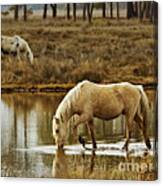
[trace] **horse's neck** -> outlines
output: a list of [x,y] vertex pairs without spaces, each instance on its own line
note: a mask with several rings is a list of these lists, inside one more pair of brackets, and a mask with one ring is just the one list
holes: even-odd
[[66,122],[67,123],[72,116],[73,114],[73,109],[71,104],[70,108],[67,103],[65,107],[65,105],[63,106],[62,104],[61,108],[60,108],[58,113],[57,114],[59,118],[63,118],[64,122]]
[[78,99],[79,101],[79,89],[75,88],[75,91],[74,88],[71,92],[70,90],[68,97],[65,98],[60,106],[59,110],[59,114],[60,116],[64,116],[64,121],[67,122],[68,122],[69,119],[75,114],[76,106],[75,106]]

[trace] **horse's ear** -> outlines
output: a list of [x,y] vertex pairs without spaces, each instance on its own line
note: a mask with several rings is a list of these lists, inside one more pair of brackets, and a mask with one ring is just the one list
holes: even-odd
[[18,35],[15,35],[14,38],[16,42],[18,42],[20,38]]

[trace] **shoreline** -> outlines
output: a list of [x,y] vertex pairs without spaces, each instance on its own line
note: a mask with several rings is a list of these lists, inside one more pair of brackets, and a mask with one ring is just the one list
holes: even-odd
[[[65,84],[65,83],[63,84],[36,84],[32,85],[24,84],[7,84],[1,85],[1,92],[2,94],[7,93],[54,93],[65,93],[69,91],[71,89],[77,84],[73,83],[69,83]],[[157,89],[157,84],[156,82],[148,83],[143,83],[145,84],[139,83],[135,83],[131,82],[131,83],[137,85],[135,84],[143,85],[144,89],[146,90],[153,89]],[[116,82],[111,82],[114,83]]]
[[19,84],[21,85],[17,84],[4,84],[6,85],[1,85],[1,92],[2,94],[7,93],[50,93],[54,92],[59,93],[64,93],[68,91],[76,85],[74,84],[37,84],[33,85]]

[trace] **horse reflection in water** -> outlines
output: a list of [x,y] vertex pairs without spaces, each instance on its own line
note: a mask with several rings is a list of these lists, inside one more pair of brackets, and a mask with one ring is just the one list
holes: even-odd
[[53,161],[52,170],[52,176],[56,178],[69,178],[68,164],[68,160],[65,154],[64,149],[60,148],[56,151],[55,157]]
[[131,130],[133,127],[133,123],[136,122],[143,136],[146,145],[149,150],[151,147],[150,141],[147,133],[147,129],[149,125],[149,108],[148,99],[144,91],[142,86],[138,85],[133,85],[129,83],[122,83],[103,85],[96,84],[92,82],[88,81],[83,81],[78,84],[72,89],[68,93],[60,104],[53,118],[53,135],[57,144],[58,148],[63,148],[67,140],[66,140],[68,132],[68,122],[73,116],[77,116],[73,123],[73,133],[77,138],[77,128],[79,125],[84,123],[88,126],[92,140],[93,148],[96,149],[96,140],[94,134],[94,125],[93,118],[96,117],[105,120],[110,120],[116,118],[121,115],[125,115],[126,125],[126,140],[123,149],[127,149],[125,150],[128,151],[128,145],[131,135]]
[[[52,177],[57,178],[76,178],[76,176],[79,178],[85,178],[86,173],[88,177],[90,175],[93,173],[93,172],[95,164],[95,159],[96,155],[95,154],[95,150],[92,150],[91,158],[89,163],[87,162],[88,160],[86,156],[83,151],[81,158],[82,158],[82,171],[80,168],[80,170],[77,174],[76,167],[76,162],[77,164],[79,163],[74,160],[75,161],[68,161],[68,155],[66,155],[64,149],[62,148],[58,148],[60,149],[57,149],[55,156],[53,160],[52,169]],[[75,166],[75,170],[74,168]]]

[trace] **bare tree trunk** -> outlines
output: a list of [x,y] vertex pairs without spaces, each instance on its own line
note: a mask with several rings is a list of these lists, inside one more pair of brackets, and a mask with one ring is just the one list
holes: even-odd
[[87,14],[89,23],[91,23],[92,19],[92,17],[94,5],[93,3],[87,3]]
[[134,11],[135,13],[135,17],[138,17],[138,2],[135,2],[135,7]]
[[73,3],[73,16],[75,22],[76,20],[76,3]]
[[157,3],[153,1],[151,4],[152,4],[151,7],[152,5],[151,10],[151,20],[154,24],[156,27],[158,24],[158,4]]
[[141,19],[141,3],[143,2],[138,2],[138,18]]
[[133,17],[133,6],[132,2],[127,2],[127,18],[129,19]]
[[116,5],[117,7],[117,19],[119,19],[119,3],[117,1]]
[[24,21],[27,21],[27,5],[24,5]]
[[106,3],[102,3],[102,17],[105,18],[106,18]]
[[67,19],[70,19],[70,4],[68,2],[67,7]]
[[110,2],[110,18],[113,18],[113,4],[114,3]]
[[43,19],[46,19],[47,17],[47,6],[49,5],[45,4],[44,7],[43,15]]
[[51,4],[52,12],[52,16],[54,19],[57,15],[57,4]]
[[14,18],[16,21],[19,19],[19,6],[17,5],[15,5]]
[[83,7],[83,20],[86,20],[86,4],[84,2]]
[[144,16],[146,8],[146,2],[141,2],[140,13],[140,20],[142,20]]
[[129,19],[135,17],[139,17],[141,13],[140,14],[141,10],[141,3],[139,2],[127,2],[127,18]]
[[89,23],[91,23],[90,10],[90,3],[87,3],[87,14]]
[[150,14],[151,2],[147,2],[146,17],[146,18],[150,18]]

